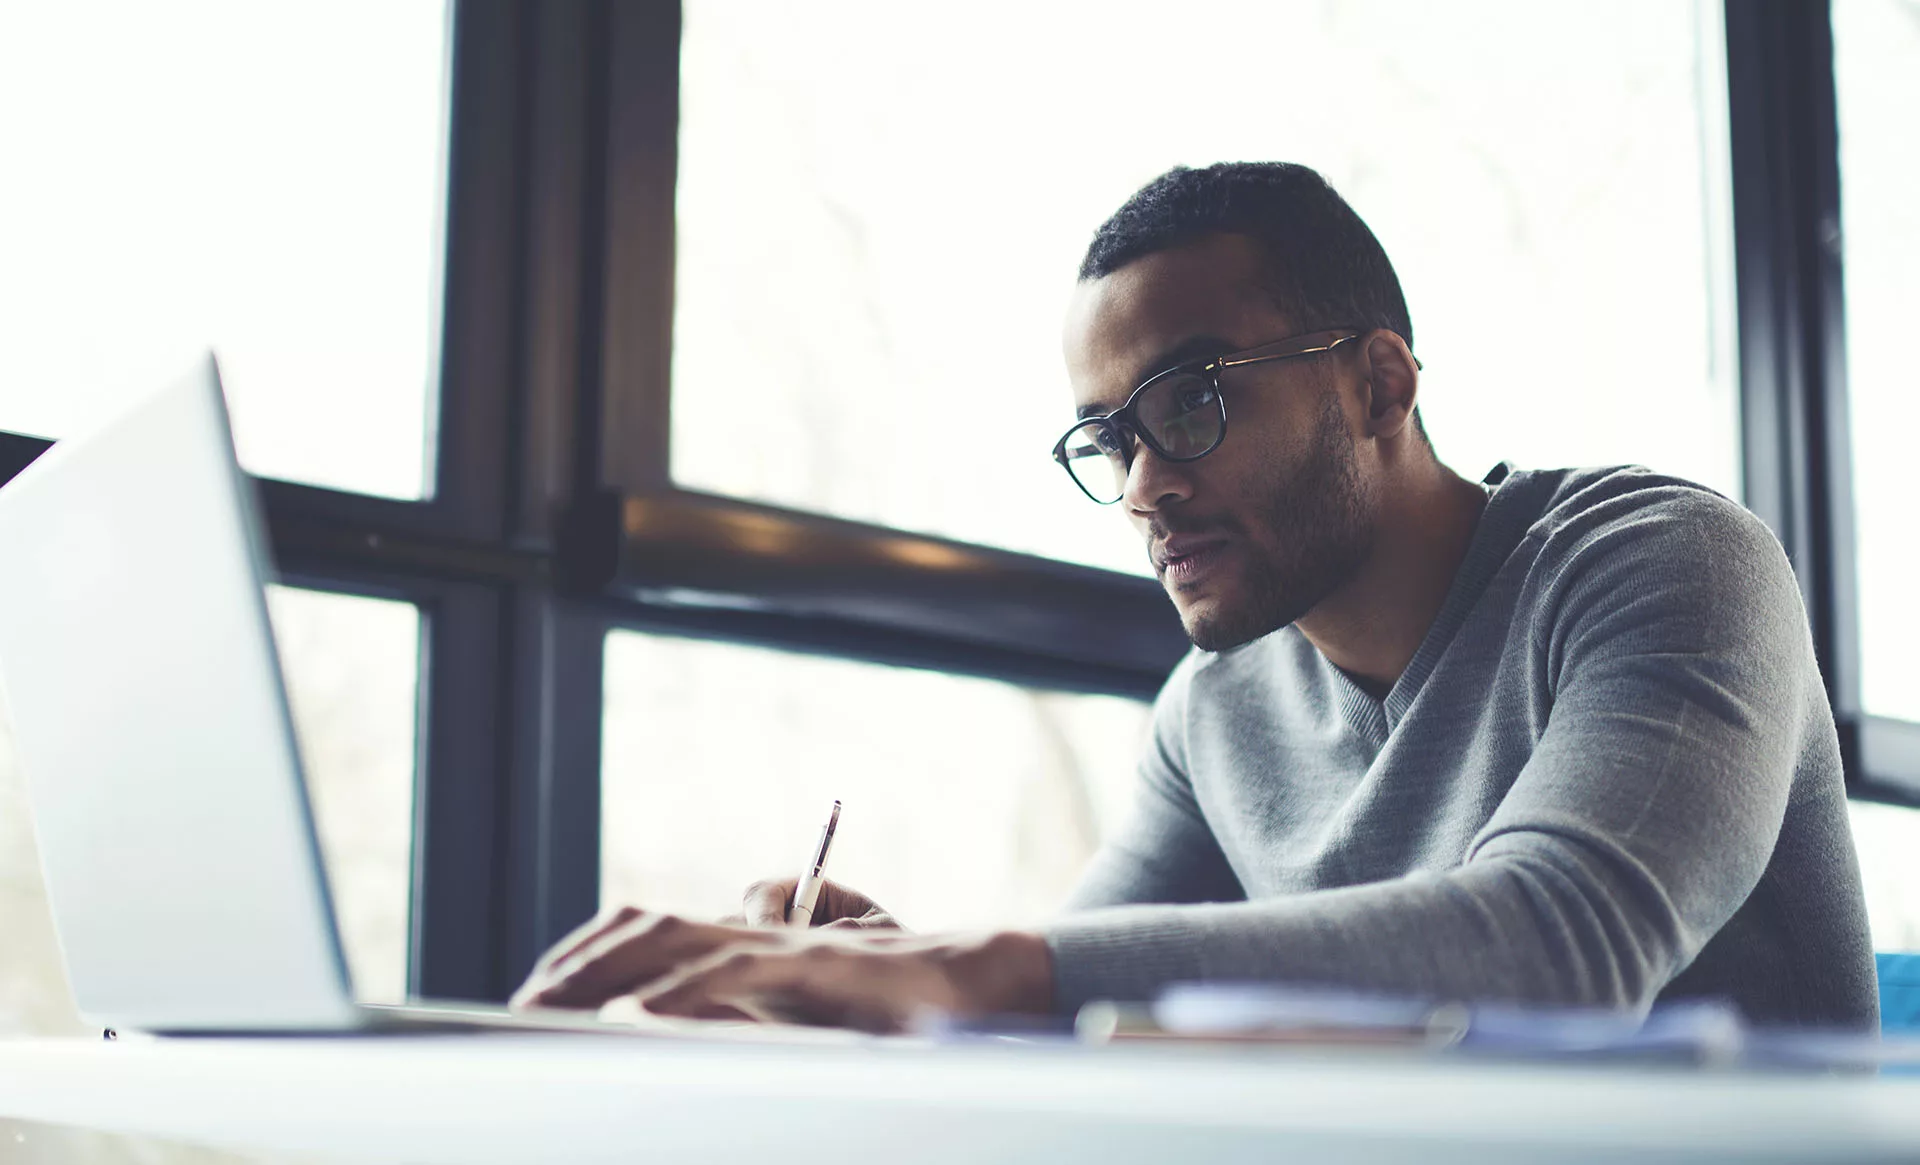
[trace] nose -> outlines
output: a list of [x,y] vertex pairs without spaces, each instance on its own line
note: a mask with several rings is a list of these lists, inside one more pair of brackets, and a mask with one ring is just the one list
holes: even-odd
[[1134,513],[1149,513],[1188,500],[1192,495],[1192,483],[1188,465],[1164,460],[1136,439],[1121,499],[1128,511]]

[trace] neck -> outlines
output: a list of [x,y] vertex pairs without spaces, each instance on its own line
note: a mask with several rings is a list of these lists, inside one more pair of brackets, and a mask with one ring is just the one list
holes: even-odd
[[1485,489],[1432,460],[1394,487],[1394,496],[1383,506],[1373,550],[1355,577],[1296,623],[1319,651],[1377,698],[1384,697],[1409,664],[1441,608],[1470,543],[1486,501]]

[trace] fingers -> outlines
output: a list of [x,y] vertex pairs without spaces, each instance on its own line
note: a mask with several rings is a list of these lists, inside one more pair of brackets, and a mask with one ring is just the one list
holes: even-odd
[[[654,1017],[641,1007],[637,996],[629,994],[617,997],[598,1010],[595,1017],[602,1022],[619,1025],[647,1025]],[[736,1023],[765,1022],[765,1017],[747,1013],[737,1008],[717,1007],[690,1018]]]
[[899,924],[892,916],[876,906],[864,913],[855,917],[838,918],[823,925],[823,929],[880,930],[885,929],[900,930]]
[[[854,919],[863,928],[898,927],[898,923],[885,911],[860,891],[822,878],[811,924],[816,927],[835,925]],[[746,925],[756,927],[786,927],[798,879],[760,880],[748,887],[743,898],[743,915]]]
[[633,911],[620,921],[571,946],[568,951],[549,957],[514,997],[513,1005],[567,1008],[596,1008],[619,995],[648,986],[687,962],[702,959],[718,949],[740,942],[765,942],[771,937],[749,930],[695,922],[670,915]]
[[883,992],[876,992],[858,950],[827,945],[812,945],[796,948],[727,950],[664,980],[639,1001],[646,1010],[659,1015],[698,1016],[729,1008],[767,1018],[822,1025],[852,1027],[875,1032],[899,1031],[912,1008],[902,1011]]
[[845,1026],[876,1032],[900,1030],[922,1009],[956,1010],[961,1002],[951,974],[955,961],[938,942],[883,928],[887,916],[876,908],[809,936],[795,928],[730,927],[626,908],[578,930],[550,952],[512,1001],[517,1006],[593,1009],[630,994],[650,1013],[705,1019],[781,1020]]
[[748,887],[743,898],[743,914],[747,927],[784,927],[797,883],[796,879],[758,881]]
[[937,948],[922,940],[910,943],[890,937],[878,943],[848,938],[722,950],[661,980],[640,996],[640,1006],[655,1014],[683,1016],[706,1015],[719,1008],[731,1008],[760,1017],[881,1032],[901,1031],[916,1015],[928,1009],[955,1012],[960,1005]]
[[598,915],[580,926],[556,943],[537,961],[521,991],[526,991],[528,985],[549,975],[554,965],[575,955],[595,940],[630,921],[641,913],[637,908],[627,905]]
[[556,962],[569,957],[603,935],[627,923],[641,913],[638,908],[630,905],[622,905],[613,910],[602,913],[576,929],[552,947],[543,961]]
[[815,913],[816,925],[839,920],[857,918],[879,911],[877,904],[864,894],[845,885],[823,879]]
[[728,951],[719,953],[662,982],[641,999],[642,1006],[656,1014],[690,1016],[718,1007],[738,1005],[724,1002],[746,994],[794,984],[800,976],[799,961],[792,958],[769,958],[755,957],[765,952]]

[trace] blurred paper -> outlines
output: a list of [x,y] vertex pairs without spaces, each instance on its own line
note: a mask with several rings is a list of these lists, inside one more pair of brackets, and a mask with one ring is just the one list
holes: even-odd
[[1393,1046],[1431,1050],[1450,1049],[1502,1057],[1655,1060],[1714,1066],[1816,1070],[1920,1070],[1920,1039],[1807,1028],[1757,1028],[1747,1025],[1733,1003],[1717,1000],[1696,1000],[1656,1006],[1645,1016],[1619,1010],[1441,1002],[1411,998],[1288,988],[1266,984],[1182,984],[1171,987],[1150,1005],[1092,1003],[1081,1009],[1076,1026],[1081,1039],[1091,1043],[1136,1039],[1327,1046]]

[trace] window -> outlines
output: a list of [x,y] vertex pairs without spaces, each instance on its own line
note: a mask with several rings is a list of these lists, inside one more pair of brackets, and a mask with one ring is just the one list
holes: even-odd
[[1912,111],[1920,106],[1920,6],[1906,0],[1836,0],[1833,6],[1834,66],[1838,101],[1848,365],[1857,527],[1863,708],[1874,715],[1920,721],[1920,682],[1909,662],[1920,653],[1920,614],[1910,600],[1920,573],[1920,553],[1912,537],[1912,480],[1908,435],[1920,428],[1920,400],[1912,391],[1911,323],[1920,313],[1920,215],[1914,208],[1920,193],[1920,157],[1913,151]]
[[981,927],[1042,919],[1061,904],[1097,843],[1130,804],[1132,774],[1146,726],[1147,706],[1127,699],[1042,692],[993,681],[711,642],[615,631],[606,644],[602,900],[710,917],[739,912],[741,890],[754,878],[796,876],[834,799],[844,802],[829,876],[863,890],[916,929]]
[[1852,832],[1858,849],[1874,946],[1879,951],[1920,951],[1920,810],[1856,801],[1849,803]]
[[55,437],[182,373],[210,345],[222,362],[242,461],[261,474],[407,499],[428,493],[427,424],[436,378],[448,14],[446,0],[370,0],[314,6],[198,0],[174,4],[8,5],[0,16],[0,135],[7,143],[6,211],[0,219],[0,310],[9,339],[0,360],[0,428]]
[[1185,4],[1178,19],[1002,2],[951,12],[878,0],[832,7],[688,0],[683,35],[672,467],[682,485],[1136,572],[1145,556],[1125,524],[1091,509],[1045,454],[1072,416],[1060,352],[1061,313],[1092,230],[1136,188],[1172,164],[1235,159],[1290,159],[1318,167],[1374,227],[1402,277],[1424,361],[1423,413],[1441,456],[1473,478],[1506,457],[1532,467],[1640,461],[1738,495],[1740,475],[1728,326],[1726,153],[1718,8],[1663,0],[1543,5],[1506,0],[1435,6],[1308,5]]
[[407,603],[274,586],[269,592],[269,604],[335,911],[357,997],[365,1002],[398,1003],[407,997],[420,618],[416,607]]

